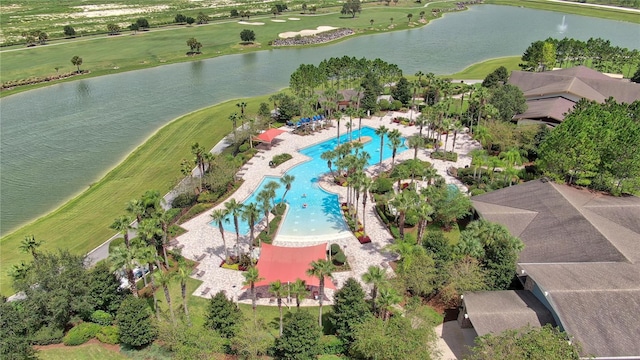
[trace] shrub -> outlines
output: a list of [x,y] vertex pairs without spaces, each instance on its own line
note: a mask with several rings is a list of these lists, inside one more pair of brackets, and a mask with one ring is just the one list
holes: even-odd
[[120,237],[113,240],[109,243],[109,252],[110,252],[114,251],[112,250],[124,244],[124,238]]
[[393,110],[396,111],[401,109],[402,107],[402,102],[398,100],[394,100],[391,104],[391,109],[389,110]]
[[485,193],[487,192],[483,189],[473,189],[472,191],[471,189],[470,195],[473,196],[480,195]]
[[413,227],[418,223],[419,219],[416,211],[414,210],[410,210],[406,212],[405,219],[405,225],[409,227]]
[[115,326],[103,326],[97,334],[96,333],[96,338],[101,342],[106,344],[110,344],[114,345],[119,343],[119,329]]
[[57,344],[61,342],[64,335],[62,329],[57,328],[50,326],[43,326],[37,331],[32,335],[30,343],[34,345],[42,345]]
[[331,251],[331,255],[336,255],[341,250],[339,244],[333,243],[335,244],[331,244],[330,251]]
[[183,216],[181,217],[180,221],[183,222],[196,216],[212,208],[214,204],[208,203],[199,203],[190,208],[188,212]]
[[218,200],[220,196],[220,194],[216,192],[208,191],[199,194],[197,198],[197,202],[200,203],[212,203]]
[[438,159],[448,161],[456,162],[458,158],[458,154],[454,152],[444,152],[439,151],[435,152],[431,152],[431,158],[436,159]]
[[291,155],[287,153],[282,153],[284,154],[279,154],[274,156],[272,159],[273,166],[277,166],[283,163],[288,160],[292,159],[292,155]]
[[344,264],[346,262],[346,258],[345,254],[341,251],[340,252],[336,254],[333,258],[333,260],[334,264],[339,266]]
[[320,338],[320,344],[319,342],[320,350],[321,354],[330,355],[336,355],[341,354],[345,352],[345,344],[338,338],[334,335],[325,335]]
[[244,143],[240,145],[238,149],[240,153],[241,152],[243,153],[246,152],[249,148],[249,144]]
[[91,321],[100,325],[104,326],[108,326],[112,324],[113,320],[113,316],[110,314],[104,311],[100,310],[95,310],[91,315]]
[[195,194],[187,193],[183,193],[179,195],[172,201],[172,204],[171,204],[173,208],[187,208],[191,206],[196,203],[197,197]]
[[382,194],[392,191],[393,187],[393,183],[391,179],[383,177],[378,177],[374,182],[372,186],[371,190],[373,193]]
[[391,107],[391,103],[387,100],[385,99],[381,99],[379,102],[379,104],[380,110],[385,111],[391,110],[390,109]]
[[80,345],[86,342],[95,337],[100,330],[101,326],[97,324],[89,322],[84,322],[74,327],[65,335],[63,339],[63,343],[68,346],[75,346]]

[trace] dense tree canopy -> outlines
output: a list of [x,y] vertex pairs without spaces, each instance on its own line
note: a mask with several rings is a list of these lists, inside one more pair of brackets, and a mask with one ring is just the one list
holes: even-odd
[[514,115],[524,113],[527,109],[526,100],[522,91],[517,86],[506,84],[507,85],[498,86],[493,93],[489,102],[491,104],[498,110],[500,119],[504,121],[511,121]]
[[243,29],[240,34],[240,37],[242,41],[246,43],[250,43],[254,42],[256,38],[255,33],[253,30],[247,29]]
[[408,81],[405,77],[401,77],[396,84],[396,86],[392,88],[391,93],[395,100],[398,100],[402,102],[402,104],[407,105],[411,102],[412,94],[411,87]]
[[503,66],[501,66],[497,68],[493,72],[486,76],[482,83],[482,87],[492,88],[501,85],[506,84],[509,78],[508,70]]
[[575,108],[546,138],[540,147],[539,164],[546,174],[557,180],[565,181],[569,184],[576,184],[617,193],[632,193],[640,189],[640,124],[637,120],[639,107],[637,102],[633,104],[619,104],[609,99],[604,105],[582,100]]
[[146,300],[128,296],[122,303],[118,311],[116,319],[120,335],[120,342],[133,347],[139,347],[144,346],[152,342],[157,337],[157,330],[156,325],[152,323],[150,310]]
[[218,331],[223,337],[230,338],[234,336],[237,332],[243,317],[236,304],[235,304],[225,296],[222,292],[218,292],[215,296],[210,299],[207,308],[206,315],[205,327]]
[[466,358],[468,360],[490,360],[499,359],[522,360],[575,360],[580,359],[579,348],[575,343],[570,342],[567,334],[550,325],[547,325],[541,328],[535,328],[527,327],[516,330],[507,330],[500,334],[489,334],[476,338],[476,346],[471,349],[471,355]]
[[276,359],[313,359],[319,352],[318,342],[322,333],[317,321],[316,317],[309,312],[303,310],[299,310],[292,313],[285,321],[282,335],[276,342]]
[[369,306],[365,301],[365,293],[359,282],[352,278],[348,278],[342,288],[335,293],[334,302],[333,313],[330,320],[336,331],[336,335],[347,344],[353,342],[353,332],[355,327],[368,319],[371,315],[369,310]]
[[355,17],[356,13],[360,13],[361,11],[361,5],[360,0],[346,0],[346,1],[343,5],[341,12],[341,13],[346,15],[347,14],[353,16],[351,17]]

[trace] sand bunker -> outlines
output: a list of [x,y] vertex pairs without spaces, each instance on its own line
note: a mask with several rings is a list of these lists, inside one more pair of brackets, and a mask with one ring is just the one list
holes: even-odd
[[166,5],[162,5],[142,7],[137,7],[128,5],[108,4],[103,4],[99,5],[93,5],[75,6],[75,8],[83,11],[70,14],[66,14],[65,16],[73,18],[90,18],[103,17],[118,16],[148,13],[167,10],[170,6]]
[[324,32],[338,29],[338,28],[330,26],[319,26],[314,30],[310,30],[308,29],[302,30],[298,32],[287,32],[281,33],[280,32],[279,37],[284,39],[287,38],[291,38],[295,37],[299,35],[302,36],[306,36],[315,35]]
[[282,23],[286,22],[286,20],[276,19],[274,19],[270,21],[280,23]]
[[294,21],[298,21],[301,19],[299,18],[288,18],[288,20]]
[[260,22],[251,22],[242,21],[238,22],[238,24],[247,25],[263,25],[266,23]]

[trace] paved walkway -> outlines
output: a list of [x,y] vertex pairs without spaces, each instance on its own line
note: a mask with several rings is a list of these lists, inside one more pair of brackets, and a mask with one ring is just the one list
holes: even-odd
[[[193,295],[209,298],[220,291],[224,291],[229,298],[242,302],[251,303],[248,291],[242,289],[243,276],[241,272],[221,268],[220,265],[224,258],[224,247],[222,237],[218,229],[209,225],[211,210],[181,224],[188,232],[178,237],[178,246],[182,246],[182,254],[191,259],[201,258],[194,278],[204,281]],[[241,202],[251,195],[265,176],[280,176],[296,165],[308,159],[297,151],[301,148],[333,138],[338,133],[334,121],[334,126],[311,135],[303,136],[287,132],[282,134],[272,147],[261,145],[259,153],[236,174],[245,181],[231,197]],[[387,268],[390,276],[394,276],[388,265],[389,261],[395,260],[395,256],[382,250],[394,240],[376,215],[373,202],[368,202],[366,210],[359,209],[359,218],[364,214],[367,233],[373,242],[362,246],[352,234],[330,241],[340,244],[346,254],[351,270],[333,274],[334,282],[337,288],[341,287],[346,279],[353,277],[359,280],[370,265],[378,265]],[[459,159],[455,164],[438,160],[428,159],[432,150],[419,150],[418,158],[430,161],[447,183],[454,184],[466,192],[466,188],[454,178],[446,174],[446,168],[450,166],[462,167],[469,164],[471,160],[467,153],[480,146],[466,134],[458,134],[455,151],[459,153]],[[398,129],[405,137],[417,133],[417,128],[391,123],[392,118],[398,116],[409,117],[407,113],[392,112],[382,117],[363,118],[362,125],[376,128],[383,125],[390,129]],[[342,202],[346,195],[346,188],[340,187],[327,180],[326,176],[321,178],[320,184],[324,189],[338,194]],[[279,241],[277,235],[273,245],[284,246],[306,246],[327,241],[304,238],[301,242]],[[276,168],[270,168],[269,163],[275,154],[289,153],[294,157]],[[225,232],[226,247],[232,250],[236,242],[235,233]],[[396,157],[396,162],[413,158],[413,149],[399,153]],[[265,289],[259,289],[264,296],[257,302],[262,305],[269,305],[273,303]],[[248,251],[248,236],[239,236],[239,248]],[[374,165],[367,170],[370,176],[379,171],[379,165]],[[340,133],[345,135],[347,119],[342,119]],[[308,299],[302,303],[310,306],[317,305],[317,301]],[[255,235],[266,226],[263,220],[256,228]],[[391,158],[382,163],[382,169],[390,168]],[[327,300],[332,303],[333,292],[327,289]],[[447,149],[452,149],[453,136],[450,134]],[[224,208],[223,203],[215,208]],[[352,123],[357,127],[357,120]]]

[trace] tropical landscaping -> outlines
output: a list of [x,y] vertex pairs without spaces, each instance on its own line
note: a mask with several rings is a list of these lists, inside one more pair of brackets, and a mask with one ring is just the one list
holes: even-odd
[[[481,84],[466,84],[420,71],[406,76],[396,65],[380,60],[358,59],[345,56],[302,65],[292,73],[289,89],[266,97],[237,100],[190,114],[167,125],[89,190],[46,217],[2,239],[2,295],[20,294],[16,300],[0,304],[1,357],[9,359],[108,358],[192,359],[196,358],[281,359],[438,359],[436,330],[447,314],[458,310],[463,292],[520,288],[515,267],[524,243],[501,225],[477,218],[468,195],[478,195],[541,177],[619,196],[634,196],[640,192],[640,106],[608,100],[603,103],[581,101],[554,130],[542,125],[516,126],[510,120],[527,109],[522,90],[507,83],[514,59],[493,60],[466,73],[485,77]],[[299,184],[286,170],[299,163],[299,154],[273,151],[272,143],[260,145],[255,136],[274,127],[287,128],[288,135],[314,143],[316,136],[335,137],[337,146],[320,154],[328,169],[318,169],[318,185],[339,194],[340,215],[349,230],[348,248],[342,238],[328,246],[323,256],[309,263],[304,275],[319,283],[312,286],[300,278],[293,282],[273,281],[259,289],[257,284],[264,280],[258,266],[261,246],[276,243],[283,218],[299,210],[287,204],[287,194]],[[601,38],[586,43],[549,39],[533,43],[515,65],[533,72],[578,63],[631,75],[638,66],[637,52],[611,47]],[[522,329],[479,338],[468,359],[491,359],[512,347],[529,351],[510,354],[517,358],[579,359],[579,346],[556,328]],[[257,189],[255,202],[244,201],[236,193],[253,174],[242,176],[259,159],[282,176]],[[213,292],[203,285],[220,281],[201,265],[212,260],[230,276],[240,275],[243,296],[238,296],[236,286]],[[183,234],[204,218],[207,226],[198,242],[213,249],[196,258]],[[115,232],[119,235],[108,245],[108,256],[98,262],[82,255]],[[354,249],[385,254],[386,261],[362,267]],[[376,153],[364,151],[363,122],[381,139]],[[398,6],[389,1],[366,10],[383,12]],[[359,11],[350,0],[342,14],[355,17]],[[208,150],[225,137],[226,149],[215,153]],[[131,27],[132,32],[150,27],[142,20]],[[248,225],[248,234],[240,234],[240,223]],[[160,194],[173,188],[169,202]],[[71,61],[80,73],[81,57]],[[200,51],[197,41],[188,46],[195,53]],[[367,25],[373,29],[377,19],[373,14]],[[275,19],[283,11],[277,8],[271,10]],[[373,230],[372,219],[383,231]],[[243,42],[254,41],[246,32]],[[33,33],[31,43],[42,34]]]

